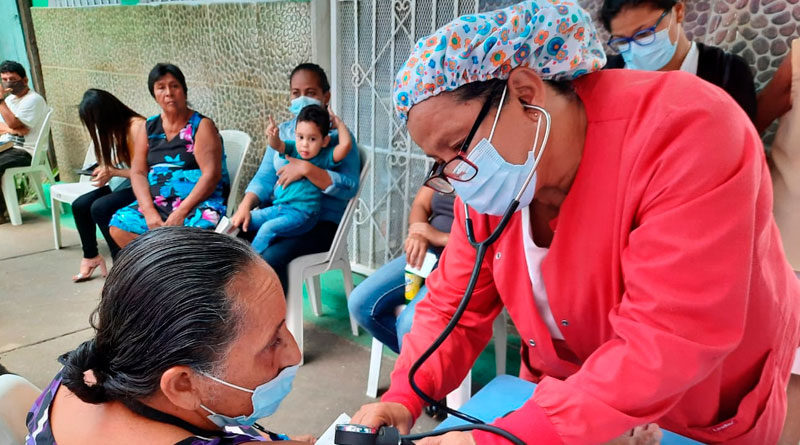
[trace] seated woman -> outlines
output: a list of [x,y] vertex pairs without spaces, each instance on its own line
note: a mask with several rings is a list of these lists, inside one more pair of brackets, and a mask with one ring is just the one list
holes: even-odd
[[430,250],[438,257],[447,243],[453,220],[453,208],[455,196],[436,192],[432,189],[423,186],[418,192],[412,204],[409,220],[409,234],[405,242],[405,253],[382,267],[353,289],[348,301],[349,312],[354,315],[359,324],[373,336],[395,352],[399,354],[404,335],[410,331],[416,304],[426,295],[428,289],[423,285],[408,306],[397,315],[397,309],[406,303],[404,272],[406,264],[419,268],[423,263],[426,253]]
[[149,91],[163,111],[159,115],[149,117],[136,142],[131,170],[131,182],[137,201],[115,213],[111,221],[111,237],[122,248],[137,236],[151,229],[165,225],[183,225],[208,229],[213,229],[225,213],[229,181],[221,139],[214,122],[188,107],[186,82],[183,74],[176,65],[159,63],[151,70],[148,80]]
[[685,2],[681,0],[604,0],[599,15],[604,26],[612,35],[608,45],[616,54],[609,57],[606,68],[624,68],[651,71],[667,71],[678,70],[691,73],[725,90],[741,107],[753,122],[757,120],[756,92],[752,74],[749,66],[743,58],[712,46],[688,40],[682,25],[685,14]]
[[[282,158],[273,148],[267,147],[260,167],[246,189],[244,196],[231,220],[234,225],[248,231],[247,223],[252,209],[271,205],[271,197],[276,185],[286,187],[298,180],[306,179],[323,192],[319,220],[311,230],[304,233],[286,233],[273,240],[261,255],[275,270],[285,291],[288,290],[288,264],[297,257],[327,251],[330,247],[345,209],[349,201],[358,191],[361,162],[355,138],[351,133],[352,148],[342,162],[330,169],[323,169],[302,158],[290,157]],[[298,114],[306,105],[315,104],[327,108],[330,98],[330,85],[323,69],[314,63],[303,63],[294,68],[289,78],[291,103],[289,109],[294,118],[278,125],[280,140],[294,141]],[[327,147],[336,147],[339,142],[338,130],[332,129]],[[245,238],[255,236],[253,230],[242,234]]]
[[72,204],[72,211],[76,226],[80,236],[83,254],[79,273],[73,277],[73,282],[81,282],[90,279],[95,269],[99,266],[103,276],[107,275],[105,259],[99,254],[96,233],[96,224],[104,236],[113,259],[118,254],[119,248],[109,234],[109,224],[114,212],[132,203],[135,198],[129,179],[136,137],[144,137],[145,119],[107,91],[98,89],[89,89],[85,93],[79,107],[79,117],[86,127],[92,140],[97,165],[92,174],[93,185],[98,188],[77,198]]
[[169,227],[147,232],[121,252],[103,288],[101,299],[92,320],[96,336],[60,358],[64,367],[34,404],[28,419],[28,445],[135,443],[162,444],[242,444],[289,438],[265,430],[254,421],[272,414],[289,391],[300,360],[299,348],[285,326],[285,302],[274,271],[245,244],[211,231],[185,227]]

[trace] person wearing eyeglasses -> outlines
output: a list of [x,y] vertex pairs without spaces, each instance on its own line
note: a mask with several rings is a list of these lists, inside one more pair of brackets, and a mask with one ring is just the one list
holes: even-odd
[[[417,43],[397,75],[393,94],[396,110],[414,142],[436,163],[425,184],[456,195],[453,227],[438,266],[427,279],[428,294],[417,304],[414,319],[381,402],[363,406],[350,422],[373,427],[392,425],[405,434],[426,405],[456,388],[492,337],[492,322],[504,306],[522,338],[520,377],[538,383],[534,393],[522,406],[508,406],[492,424],[524,443],[544,445],[600,443],[630,437],[628,431],[659,427],[705,443],[776,444],[786,412],[786,387],[800,335],[800,285],[785,257],[772,211],[772,185],[760,138],[747,116],[728,94],[693,75],[678,71],[602,70],[606,58],[589,14],[574,3],[555,0],[525,1],[502,10],[460,17]],[[454,432],[416,442],[423,445],[510,443],[492,431]]]
[[728,92],[745,111],[753,122],[757,118],[756,94],[753,75],[747,62],[742,58],[716,47],[689,40],[682,25],[685,13],[684,1],[672,0],[604,0],[599,16],[603,25],[612,35],[607,44],[614,54],[609,56],[606,68],[624,68],[651,71],[664,71],[679,70],[694,74]]

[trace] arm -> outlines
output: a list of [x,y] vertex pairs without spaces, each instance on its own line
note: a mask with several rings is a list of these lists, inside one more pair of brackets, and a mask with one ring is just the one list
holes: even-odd
[[[302,159],[287,157],[288,164],[278,170],[278,184],[285,186],[299,179],[304,177],[317,187],[321,189],[324,194],[343,200],[350,200],[357,193],[361,166],[361,161],[354,138],[349,134],[354,146],[338,166],[328,170],[322,169]],[[338,135],[332,135],[330,144],[338,144]]]
[[[705,379],[742,340],[747,309],[754,240],[758,232],[757,221],[769,218],[768,210],[758,202],[769,182],[757,134],[722,101],[711,100],[706,110],[677,111],[661,119],[663,124],[647,131],[652,132],[629,177],[633,178],[623,198],[633,212],[630,231],[620,255],[624,291],[620,302],[608,315],[614,337],[597,348],[585,361],[579,371],[564,380],[544,377],[532,397],[523,407],[494,423],[525,439],[542,443],[578,443],[607,441],[636,426],[660,419],[694,386]],[[498,443],[498,439],[481,432],[474,432],[477,443]],[[624,390],[611,382],[627,382]]]
[[274,120],[270,114],[269,121],[265,134],[268,140],[268,143],[271,148],[281,154],[285,153],[285,143],[280,139],[279,134],[279,129]]
[[349,131],[342,119],[335,115],[329,105],[328,109],[332,123],[336,126],[339,137],[339,140],[333,151],[333,161],[337,163],[341,162],[347,155],[350,151],[352,147],[352,142]]
[[[30,128],[17,118],[17,117],[8,107],[4,99],[0,103],[0,114],[2,117],[6,128],[4,133],[10,133],[24,136],[30,132]],[[1,127],[0,130],[4,130]]]
[[412,204],[409,219],[409,233],[418,234],[422,236],[432,245],[436,247],[445,247],[449,239],[449,233],[440,231],[432,226],[429,222],[432,214],[432,202],[435,192],[433,189],[423,186],[419,190]]
[[148,142],[145,126],[139,130],[138,136],[135,141],[134,150],[134,154],[130,171],[131,186],[133,190],[142,213],[146,220],[149,228],[154,228],[163,225],[163,221],[157,211],[153,203],[153,198],[150,192],[150,186],[148,178],[149,168],[147,164]]
[[190,193],[170,215],[165,224],[170,225],[182,225],[185,219],[193,209],[213,193],[222,177],[222,144],[216,127],[210,119],[204,118],[198,128],[195,139],[195,157],[201,172],[200,178]]
[[771,123],[792,108],[791,97],[791,85],[792,71],[791,66],[792,50],[786,56],[768,84],[758,93],[757,100],[757,117],[755,121],[756,127],[759,133],[763,133]]

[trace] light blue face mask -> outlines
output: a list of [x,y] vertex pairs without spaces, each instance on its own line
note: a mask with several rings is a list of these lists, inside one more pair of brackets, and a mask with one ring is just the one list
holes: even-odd
[[320,100],[306,96],[301,96],[292,100],[290,105],[287,109],[296,117],[304,107],[311,105],[317,105],[322,106],[322,102]]
[[[537,152],[542,117],[537,121],[536,138],[524,164],[519,165],[507,162],[497,151],[491,143],[506,93],[505,89],[489,136],[479,141],[466,158],[477,167],[477,175],[467,182],[451,181],[457,195],[467,204],[481,214],[502,216],[510,204],[520,192],[528,176],[539,164],[549,135],[547,131]],[[521,195],[517,212],[532,202],[536,188],[536,172]],[[527,108],[535,109],[543,113],[547,113],[543,109],[529,105],[523,105]]]
[[300,365],[295,365],[283,369],[276,377],[252,390],[229,383],[205,373],[201,372],[205,377],[232,388],[251,393],[251,399],[254,412],[246,416],[229,417],[216,413],[207,407],[201,404],[201,408],[210,413],[207,418],[219,427],[242,425],[251,426],[259,419],[272,415],[278,408],[283,399],[288,395],[291,390],[293,381]]
[[[673,57],[676,51],[677,43],[672,43],[670,39],[669,34],[672,24],[672,16],[669,27],[655,33],[653,43],[643,46],[631,42],[629,50],[621,54],[625,62],[625,68],[632,69],[650,71],[656,71],[664,67]],[[670,15],[674,16],[674,13]]]

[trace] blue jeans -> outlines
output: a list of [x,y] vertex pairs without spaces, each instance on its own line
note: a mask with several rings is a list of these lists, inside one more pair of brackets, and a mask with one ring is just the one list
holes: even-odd
[[252,242],[253,249],[258,253],[262,255],[276,237],[281,236],[297,236],[305,233],[309,231],[317,224],[319,214],[311,214],[286,205],[277,205],[251,211],[251,220],[248,230],[252,230],[256,231],[256,235]]
[[410,331],[416,304],[427,294],[427,288],[423,285],[415,297],[399,315],[395,317],[395,308],[406,303],[405,296],[405,280],[404,271],[406,264],[405,255],[401,255],[376,271],[361,283],[355,287],[348,300],[348,308],[359,324],[373,336],[394,351],[399,353],[404,335]]

